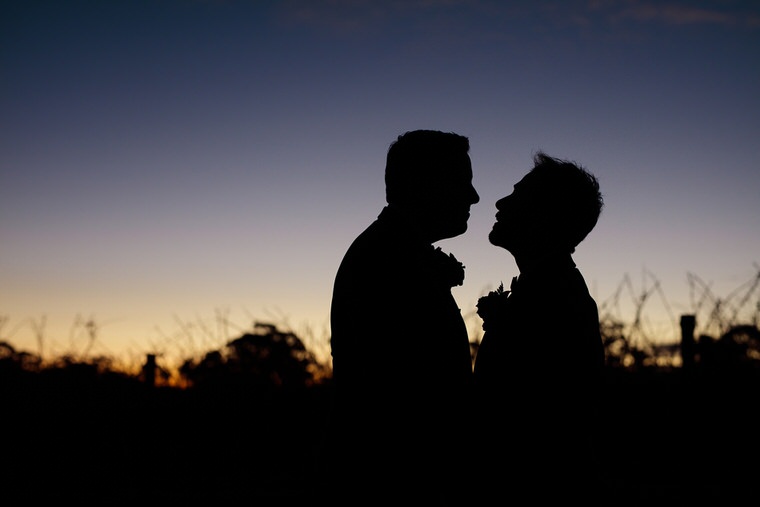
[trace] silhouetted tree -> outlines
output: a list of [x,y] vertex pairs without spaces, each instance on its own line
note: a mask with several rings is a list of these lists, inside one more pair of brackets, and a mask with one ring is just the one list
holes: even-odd
[[236,389],[249,387],[253,388],[306,387],[312,386],[326,369],[305,346],[301,339],[291,332],[278,330],[275,325],[256,322],[253,333],[247,333],[227,343],[223,349],[208,352],[200,361],[186,360],[179,369],[180,375],[192,386],[227,385]]
[[4,373],[23,371],[31,372],[40,370],[42,364],[42,360],[40,356],[28,352],[18,351],[10,344],[4,341],[0,341],[0,370]]
[[751,324],[733,326],[717,339],[707,335],[700,335],[698,342],[699,363],[702,368],[712,369],[729,370],[734,371],[738,368],[747,368],[760,367],[760,329]]
[[614,320],[605,319],[600,321],[600,331],[605,351],[605,362],[607,367],[618,368],[623,367],[630,358],[631,347],[629,342],[624,333],[624,324]]

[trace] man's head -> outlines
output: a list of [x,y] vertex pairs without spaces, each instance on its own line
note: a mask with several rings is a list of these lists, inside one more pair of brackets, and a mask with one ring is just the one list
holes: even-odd
[[514,187],[514,192],[496,202],[497,211],[496,221],[489,235],[490,243],[508,250],[516,256],[525,255],[540,255],[545,253],[574,252],[575,248],[595,226],[603,207],[603,200],[597,178],[583,167],[571,162],[551,157],[539,151],[534,157],[534,166]]
[[471,205],[479,202],[479,196],[472,184],[472,168],[469,154],[469,141],[467,137],[457,134],[431,130],[414,130],[401,135],[391,144],[387,154],[385,174],[386,198],[389,205],[409,215],[410,219],[416,220],[418,227],[426,231],[431,242],[459,235],[466,231]]

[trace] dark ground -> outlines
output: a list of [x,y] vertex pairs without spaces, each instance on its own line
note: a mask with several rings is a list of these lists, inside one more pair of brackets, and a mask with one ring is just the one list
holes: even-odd
[[[3,498],[20,501],[74,501],[80,504],[166,503],[172,505],[210,501],[216,505],[239,504],[256,505],[327,504],[330,497],[326,485],[312,482],[321,461],[316,451],[327,411],[330,385],[307,389],[249,391],[227,387],[223,390],[151,388],[128,377],[4,372],[0,389],[2,413]],[[727,371],[685,376],[683,371],[610,372],[599,430],[603,445],[601,486],[609,506],[665,505],[748,505],[758,501],[760,442],[758,404],[759,374],[752,372]]]

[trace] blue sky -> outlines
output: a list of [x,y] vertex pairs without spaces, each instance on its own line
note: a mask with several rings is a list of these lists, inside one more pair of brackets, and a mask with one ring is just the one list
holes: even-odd
[[[645,307],[651,337],[673,340],[673,318],[694,310],[699,295],[726,296],[760,272],[760,6],[756,2],[611,0],[547,2],[449,1],[82,1],[4,1],[0,18],[0,245],[0,337],[23,349],[50,354],[85,351],[138,357],[148,351],[172,353],[201,349],[260,320],[279,322],[319,341],[330,333],[327,325],[333,276],[345,248],[384,206],[383,165],[388,144],[402,132],[423,127],[457,132],[470,137],[475,186],[481,195],[465,235],[438,243],[466,264],[466,281],[453,291],[465,315],[472,313],[477,297],[518,273],[511,256],[487,243],[496,203],[529,168],[536,149],[581,163],[598,176],[607,202],[598,226],[574,256],[599,304],[607,307],[626,279],[631,282],[620,294],[622,316],[633,318],[632,298],[660,283]],[[96,339],[91,348],[84,322],[95,322]],[[562,304],[559,294],[547,297],[551,304]]]

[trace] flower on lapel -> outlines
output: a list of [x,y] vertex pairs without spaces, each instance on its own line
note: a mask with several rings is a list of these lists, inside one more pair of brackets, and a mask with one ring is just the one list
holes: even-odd
[[440,247],[434,249],[434,268],[438,277],[447,287],[451,288],[462,285],[464,280],[464,265],[456,259],[454,255],[450,253],[448,254],[444,253]]
[[500,283],[499,287],[495,291],[490,291],[487,295],[480,297],[477,303],[477,313],[483,321],[483,326],[484,332],[488,330],[489,325],[499,320],[500,316],[503,316],[506,306],[510,290],[504,290],[503,283]]

